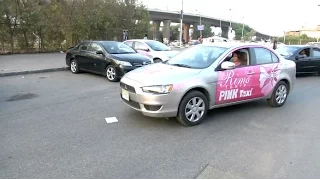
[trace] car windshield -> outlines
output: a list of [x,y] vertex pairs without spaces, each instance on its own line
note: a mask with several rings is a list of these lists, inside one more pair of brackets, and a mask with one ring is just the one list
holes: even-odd
[[166,64],[182,67],[198,69],[203,69],[208,67],[219,58],[221,54],[225,52],[228,48],[214,46],[198,45],[184,51],[178,54],[166,62]]
[[300,47],[287,46],[283,46],[276,49],[276,50],[280,55],[285,57],[292,56],[299,48]]
[[102,44],[106,51],[110,54],[127,54],[136,53],[132,48],[125,44],[120,42],[103,42]]
[[155,51],[169,51],[171,50],[170,47],[169,47],[162,43],[158,41],[146,41],[146,43],[149,47]]

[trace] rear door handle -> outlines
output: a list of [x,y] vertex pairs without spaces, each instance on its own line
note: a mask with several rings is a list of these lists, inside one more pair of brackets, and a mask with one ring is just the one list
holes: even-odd
[[255,74],[255,72],[248,72],[247,75],[251,75]]

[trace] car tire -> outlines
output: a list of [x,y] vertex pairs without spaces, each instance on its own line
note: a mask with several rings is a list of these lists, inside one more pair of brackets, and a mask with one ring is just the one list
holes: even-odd
[[109,65],[108,67],[107,65],[106,72],[106,78],[111,82],[116,82],[120,79],[119,78],[117,74],[116,69],[113,65]]
[[72,73],[77,74],[80,72],[77,61],[74,59],[72,61],[71,59],[70,65],[70,69]]
[[155,63],[161,63],[163,61],[159,58],[156,58],[152,61]]
[[284,105],[287,99],[289,91],[288,84],[283,81],[280,81],[276,86],[273,91],[272,94],[271,98],[267,100],[269,105],[273,107],[280,107]]
[[[208,110],[208,101],[205,95],[202,93],[198,91],[192,91],[190,92],[184,96],[180,103],[178,110],[177,120],[182,124],[185,126],[194,126],[199,124],[202,122],[206,115]],[[194,117],[197,116],[196,114],[200,115],[200,117]],[[191,109],[194,108],[196,109]]]

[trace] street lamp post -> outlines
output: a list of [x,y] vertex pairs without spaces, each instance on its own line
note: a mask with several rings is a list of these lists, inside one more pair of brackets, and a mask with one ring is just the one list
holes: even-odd
[[[200,26],[202,26],[202,19],[201,14],[199,14],[200,18]],[[200,29],[200,35],[202,38],[202,29]]]
[[[320,38],[318,36],[317,41],[318,43]],[[320,4],[318,4],[318,7],[320,7]]]
[[179,34],[180,38],[178,39],[180,39],[180,43],[179,44],[181,49],[182,45],[182,33],[183,19],[183,0],[182,1],[182,6],[181,13],[180,17],[181,15],[180,20],[180,36]]
[[[196,8],[196,12],[199,13],[199,25],[202,26],[202,17],[198,10]],[[198,30],[200,31],[200,35],[202,38],[202,29]]]
[[229,9],[230,13],[230,22],[229,20],[230,24],[230,28],[232,26],[231,22],[232,18],[232,11],[233,10]]
[[242,34],[241,38],[242,42],[244,39],[243,35],[244,37],[244,16],[242,19]]

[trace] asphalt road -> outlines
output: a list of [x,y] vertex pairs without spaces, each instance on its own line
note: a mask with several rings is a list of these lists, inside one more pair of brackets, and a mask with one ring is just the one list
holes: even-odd
[[[271,108],[263,101],[213,110],[209,113],[206,121],[201,125],[187,128],[172,120],[148,118],[129,108],[119,100],[119,83],[110,83],[104,77],[83,73],[75,76],[69,72],[55,72],[33,75],[5,77],[0,78],[0,178],[320,178],[320,135],[319,131],[320,123],[320,97],[319,93],[320,85],[320,77],[316,76],[302,77],[298,78],[295,88],[290,95],[285,106],[278,108]],[[115,117],[120,121],[109,124],[105,122],[105,117]]]

